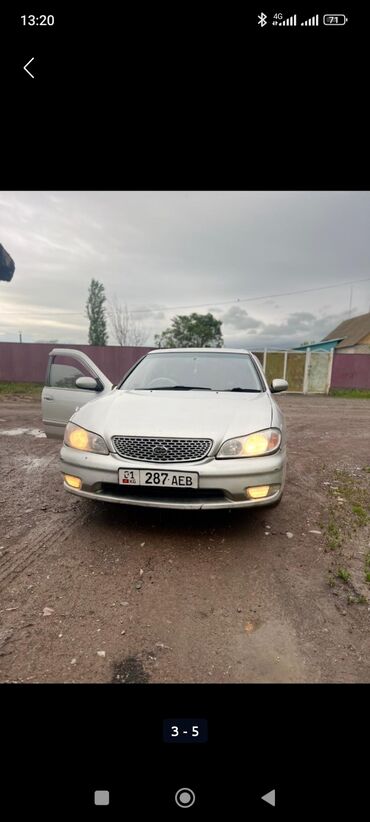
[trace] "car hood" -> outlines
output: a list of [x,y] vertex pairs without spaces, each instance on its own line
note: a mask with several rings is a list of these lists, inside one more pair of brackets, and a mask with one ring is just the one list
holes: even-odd
[[211,438],[217,446],[226,439],[243,435],[270,427],[272,419],[272,403],[268,392],[252,394],[203,391],[128,391],[116,390],[111,394],[86,404],[73,415],[72,421],[102,436],[110,446],[112,436],[188,437]]

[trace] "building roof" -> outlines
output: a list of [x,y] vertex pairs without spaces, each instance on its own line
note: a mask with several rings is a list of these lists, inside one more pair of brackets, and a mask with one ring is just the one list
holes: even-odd
[[370,311],[368,313],[347,319],[341,323],[334,329],[327,336],[323,338],[322,342],[339,337],[343,340],[335,347],[338,349],[356,345],[365,337],[370,334]]
[[337,347],[337,343],[341,341],[344,337],[339,337],[337,338],[329,338],[316,343],[309,343],[299,346],[297,346],[291,350],[297,351],[301,350],[302,351],[309,349],[307,348],[314,349],[318,349],[322,348],[323,350],[327,350],[332,347],[334,348]]

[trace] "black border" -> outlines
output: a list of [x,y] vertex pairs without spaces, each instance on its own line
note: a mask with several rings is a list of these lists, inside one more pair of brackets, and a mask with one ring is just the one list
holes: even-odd
[[[112,799],[107,815],[116,818],[156,811],[165,818],[173,818],[175,790],[185,785],[194,789],[198,799],[193,812],[204,819],[208,812],[229,812],[232,819],[242,810],[247,818],[264,818],[268,808],[261,800],[262,795],[275,787],[278,798],[275,815],[282,819],[313,815],[344,813],[352,817],[366,809],[368,772],[366,749],[361,750],[361,740],[366,741],[369,688],[361,685],[260,685],[185,686],[151,685],[124,686],[104,685],[1,685],[2,723],[1,767],[3,786],[2,807],[13,813],[34,807],[39,818],[49,818],[53,811],[84,813],[83,818],[94,812],[93,795],[95,789],[109,789]],[[208,742],[196,745],[171,745],[163,741],[163,720],[169,717],[208,719],[209,729]],[[9,788],[13,776],[17,787],[13,794]]]
[[[4,34],[1,58],[3,159],[1,180],[2,189],[267,190],[365,190],[369,188],[367,105],[369,9],[349,3],[335,9],[355,15],[347,32],[304,32],[292,40],[292,32],[259,31],[254,22],[261,7],[242,12],[236,21],[234,9],[216,11],[204,22],[198,9],[182,16],[182,26],[156,34],[149,18],[143,39],[145,59],[140,65],[136,39],[127,34],[116,43],[124,54],[123,85],[91,65],[77,84],[66,81],[68,66],[64,63],[59,83],[50,75],[38,86],[25,85],[20,60],[28,49],[16,36]],[[161,732],[163,718],[170,715],[208,718],[209,742],[201,748],[207,755],[196,763],[214,784],[223,768],[225,776],[238,766],[239,784],[250,784],[259,772],[262,791],[270,790],[263,768],[269,757],[279,764],[281,785],[287,802],[282,818],[301,816],[305,808],[316,813],[366,809],[367,759],[361,748],[367,733],[369,685],[352,684],[298,685],[126,685],[124,691],[111,685],[16,685],[0,685],[1,723],[1,772],[7,788],[2,804],[6,807],[34,808],[36,790],[38,817],[49,817],[58,808],[82,809],[99,771],[124,787],[128,804],[135,783],[137,809],[157,767],[163,776]],[[70,61],[68,27],[64,33],[64,61]],[[147,749],[153,752],[150,779],[144,765]],[[82,48],[89,47],[83,28],[75,28]],[[192,746],[175,750],[178,762],[183,756]],[[74,803],[65,802],[69,779]],[[9,5],[2,17],[3,31],[11,10]],[[88,793],[79,794],[81,779]]]
[[2,23],[9,36],[4,36],[1,57],[3,72],[3,147],[2,187],[51,189],[219,189],[361,189],[369,187],[367,107],[367,62],[370,8],[345,4],[350,23],[340,31],[314,30],[259,29],[257,21],[261,8],[201,10],[197,7],[178,8],[179,20],[173,9],[153,7],[138,19],[125,7],[113,14],[111,6],[99,7],[100,17],[82,8],[56,10],[60,37],[59,46],[50,40],[49,57],[58,62],[60,73],[46,72],[42,82],[29,79],[21,68],[15,82],[14,66],[36,48],[24,44],[14,26],[14,12],[9,5]]

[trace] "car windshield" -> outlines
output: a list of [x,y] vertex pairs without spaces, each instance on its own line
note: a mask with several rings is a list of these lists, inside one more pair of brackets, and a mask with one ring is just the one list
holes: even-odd
[[249,392],[258,393],[264,389],[255,365],[249,354],[204,351],[196,352],[190,350],[185,352],[165,352],[158,354],[148,354],[128,376],[120,386],[120,390],[181,390],[185,391],[198,390]]

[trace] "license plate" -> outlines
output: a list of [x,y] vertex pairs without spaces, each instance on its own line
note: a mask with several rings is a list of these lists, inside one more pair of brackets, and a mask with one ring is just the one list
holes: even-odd
[[175,471],[167,471],[163,470],[157,471],[137,469],[119,469],[118,474],[119,484],[130,485],[153,486],[162,486],[176,488],[198,488],[199,478],[198,473],[190,473]]

